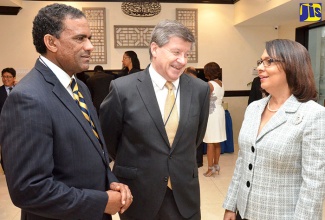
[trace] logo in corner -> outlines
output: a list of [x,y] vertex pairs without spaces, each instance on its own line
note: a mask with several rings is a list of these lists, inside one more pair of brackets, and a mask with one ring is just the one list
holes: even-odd
[[321,21],[322,19],[322,3],[300,3],[299,13],[300,17],[300,22],[310,22]]

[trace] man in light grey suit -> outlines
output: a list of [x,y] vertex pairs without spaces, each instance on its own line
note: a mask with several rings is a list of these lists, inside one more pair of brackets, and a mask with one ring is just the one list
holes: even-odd
[[[88,69],[90,56],[93,46],[90,41],[91,33],[86,18],[80,10],[72,7],[60,4],[54,4],[45,7],[40,10],[33,23],[33,40],[37,50],[41,55],[37,60],[35,66],[18,84],[7,99],[1,113],[0,136],[0,143],[3,148],[3,158],[9,192],[12,200],[15,205],[21,208],[21,219],[28,220],[71,219],[107,220],[118,211],[123,212],[127,209],[131,202],[132,196],[127,186],[118,182],[108,166],[108,155],[96,113],[91,101],[90,94],[85,85],[73,75]],[[83,106],[88,108],[84,113],[88,116],[89,122],[81,111],[79,104],[75,99],[69,83],[76,79],[80,95],[76,94]]]
[[[139,219],[151,220],[160,219],[169,220],[188,219],[197,220],[201,218],[200,209],[200,193],[198,175],[198,169],[196,161],[196,148],[202,141],[207,124],[210,92],[207,83],[183,73],[187,63],[189,52],[195,39],[190,30],[178,22],[165,20],[160,22],[153,31],[150,47],[151,64],[143,71],[126,76],[112,81],[110,93],[104,100],[100,109],[100,120],[110,156],[115,160],[113,171],[119,180],[129,186],[134,197],[134,201],[128,210],[120,216],[122,220]],[[167,93],[174,97],[174,107],[169,111],[170,115],[178,115],[178,119],[172,120],[164,116]],[[171,133],[168,123],[178,123],[177,131]],[[172,83],[171,94],[165,86],[166,82]]]

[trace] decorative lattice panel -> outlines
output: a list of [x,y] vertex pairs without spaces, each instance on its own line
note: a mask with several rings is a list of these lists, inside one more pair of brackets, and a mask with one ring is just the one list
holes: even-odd
[[90,63],[93,64],[106,64],[107,62],[106,37],[106,13],[105,8],[82,8],[83,13],[85,14],[89,24],[92,33],[92,37],[91,41],[94,47],[94,49],[91,54],[91,58]]
[[114,47],[117,48],[147,48],[149,47],[151,38],[151,34],[155,26],[141,25],[140,26],[136,25],[137,26],[129,25],[115,25],[114,28]]
[[189,63],[197,63],[198,61],[198,10],[196,9],[181,9],[177,8],[176,11],[176,19],[190,29],[195,37],[196,41],[193,48],[189,55],[188,60]]

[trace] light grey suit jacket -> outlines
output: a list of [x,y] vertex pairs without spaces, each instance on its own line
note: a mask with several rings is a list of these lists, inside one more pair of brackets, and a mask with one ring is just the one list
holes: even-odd
[[248,106],[239,136],[239,145],[240,149],[233,177],[223,208],[234,211],[238,209],[242,217],[252,220],[256,219],[261,220],[322,220],[322,204],[325,197],[325,108],[313,101],[301,103],[292,95],[265,125],[258,135],[258,131],[262,114],[270,96],[252,103]]
[[203,81],[184,74],[180,78],[180,117],[178,129],[172,147],[170,147],[163,121],[148,69],[111,81],[111,91],[102,103],[100,111],[100,119],[108,150],[115,162],[113,172],[119,180],[129,186],[134,197],[134,201],[124,215],[139,219],[153,219],[161,206],[167,187],[167,180],[170,175],[173,188],[173,193],[180,213],[187,218],[200,211],[200,197],[197,165],[196,160],[196,148],[202,141],[207,123],[209,107],[209,85]]
[[[35,220],[58,219],[87,219],[91,220],[112,219],[110,215],[104,215],[104,211],[108,198],[105,191],[109,189],[109,183],[117,180],[110,170],[108,163],[108,154],[104,144],[104,151],[93,133],[91,127],[82,114],[77,104],[48,67],[37,61],[34,69],[23,78],[8,97],[1,114],[0,133],[0,143],[2,147],[4,164],[9,191],[13,203],[22,209],[22,219]],[[92,104],[89,91],[81,81],[77,80],[79,90],[83,95],[94,123],[102,141],[103,138],[96,112]]]

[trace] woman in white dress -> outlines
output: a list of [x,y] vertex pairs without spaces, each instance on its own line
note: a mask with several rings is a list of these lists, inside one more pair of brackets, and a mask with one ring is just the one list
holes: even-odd
[[203,140],[207,144],[207,148],[208,170],[203,175],[207,177],[213,176],[216,172],[220,173],[219,158],[221,153],[221,149],[220,142],[226,141],[225,112],[222,105],[222,101],[224,94],[224,89],[222,81],[220,80],[221,76],[221,69],[219,65],[214,62],[210,62],[204,66],[204,71],[205,77],[209,80],[210,92],[211,93],[210,102],[209,117],[206,131],[205,136]]

